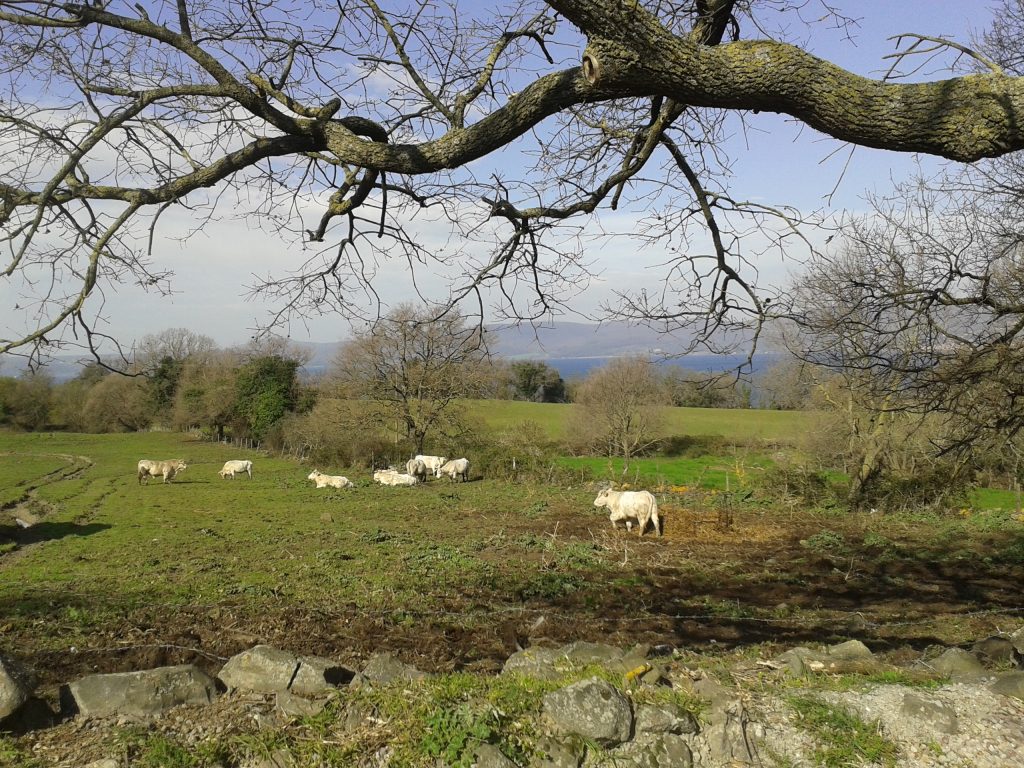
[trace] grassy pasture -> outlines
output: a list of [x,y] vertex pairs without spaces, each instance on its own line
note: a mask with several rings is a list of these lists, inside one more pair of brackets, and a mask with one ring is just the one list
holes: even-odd
[[[664,437],[683,435],[692,436],[719,436],[744,443],[760,441],[792,443],[807,426],[813,415],[806,412],[747,409],[741,410],[698,408],[665,408]],[[491,429],[509,429],[524,421],[531,421],[539,424],[552,439],[559,439],[565,436],[566,425],[574,405],[512,401],[488,401],[467,401],[468,412]]]
[[[965,643],[1021,620],[1018,584],[1024,576],[1024,523],[1008,509],[946,515],[866,515],[780,506],[756,490],[760,459],[746,456],[643,460],[635,465],[667,486],[658,494],[666,528],[662,538],[612,531],[604,512],[593,508],[594,487],[477,479],[462,485],[437,480],[416,488],[383,488],[342,467],[320,467],[355,479],[356,489],[316,489],[306,478],[310,468],[289,460],[254,455],[254,479],[223,480],[216,475],[223,461],[245,454],[178,434],[149,433],[128,435],[6,434],[0,464],[4,501],[0,508],[0,637],[42,675],[44,693],[82,674],[191,662],[215,671],[228,656],[260,642],[357,664],[373,651],[389,650],[424,669],[446,673],[415,694],[423,709],[411,711],[402,692],[394,737],[412,765],[433,765],[431,738],[444,729],[476,727],[471,723],[434,722],[470,689],[501,701],[503,710],[539,706],[540,692],[465,673],[496,670],[518,644],[588,640],[619,644],[662,643],[713,654],[750,647],[762,656],[798,644],[858,638],[901,659],[932,645]],[[143,764],[192,766],[216,764],[151,734],[120,734],[118,743]],[[190,467],[172,483],[137,484],[136,460],[185,457]],[[333,757],[307,755],[310,763],[350,765],[357,743],[327,748],[317,731],[293,749],[334,749]],[[743,499],[716,492],[727,472],[752,493]],[[715,527],[726,498],[735,519],[731,530]],[[255,748],[250,736],[210,748]],[[12,518],[30,513],[39,522],[24,530]]]
[[[1024,530],[1010,511],[947,516],[872,516],[777,507],[756,492],[735,508],[736,529],[716,530],[716,478],[696,460],[649,460],[668,485],[686,485],[696,471],[711,488],[659,493],[667,531],[662,539],[612,532],[604,513],[592,507],[594,488],[478,480],[457,486],[441,480],[413,489],[381,488],[354,472],[355,490],[316,489],[304,478],[310,469],[287,460],[255,455],[254,479],[220,480],[216,471],[238,451],[172,433],[129,435],[7,435],[0,465],[8,500],[0,520],[0,606],[5,636],[17,647],[33,648],[38,666],[60,676],[69,668],[139,663],[119,646],[176,645],[223,657],[260,639],[327,655],[364,652],[384,644],[428,667],[493,667],[540,618],[547,637],[733,644],[811,636],[835,637],[853,613],[880,619],[877,630],[893,643],[917,628],[885,630],[885,617],[918,615],[927,636],[957,637],[976,621],[949,620],[950,614],[1018,605],[1016,585],[1024,574]],[[138,485],[134,465],[141,458],[185,457],[191,466],[174,483]],[[11,520],[22,509],[33,509],[41,522],[23,531]],[[749,478],[758,467],[733,460],[730,471]],[[962,590],[962,580],[978,579],[978,587]],[[96,655],[68,655],[71,645]]]

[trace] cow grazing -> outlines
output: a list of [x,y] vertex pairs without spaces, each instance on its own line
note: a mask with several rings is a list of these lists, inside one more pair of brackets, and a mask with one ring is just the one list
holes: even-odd
[[347,478],[343,476],[331,476],[320,472],[315,469],[308,475],[307,479],[315,482],[317,488],[331,487],[339,489],[354,487],[354,484]]
[[427,477],[428,469],[423,461],[414,457],[406,463],[406,473],[417,478],[418,481],[425,482]]
[[172,481],[177,474],[184,471],[187,467],[186,461],[182,459],[158,461],[142,459],[138,462],[137,469],[137,475],[140,486],[145,479],[147,485],[150,477],[162,476],[164,484]]
[[387,469],[374,472],[373,477],[374,481],[382,485],[389,486],[411,486],[415,485],[419,482],[415,476],[410,474],[400,473],[393,469]]
[[662,535],[661,521],[659,517],[656,499],[649,491],[615,491],[608,489],[603,489],[595,499],[594,506],[607,508],[610,512],[609,517],[614,528],[618,528],[618,522],[624,522],[628,532],[635,521],[638,525],[640,537],[644,535],[648,523],[653,523],[657,535]]
[[225,463],[219,474],[223,479],[229,478],[234,479],[235,474],[244,473],[251,479],[252,477],[252,467],[253,465],[251,460],[231,460]]
[[469,473],[469,461],[465,458],[453,459],[448,461],[440,468],[438,476],[442,475],[446,475],[453,481],[460,481],[464,482],[468,481]]
[[428,472],[432,474],[436,477],[440,477],[440,469],[448,460],[446,457],[440,456],[416,455],[413,460],[418,460],[423,462]]

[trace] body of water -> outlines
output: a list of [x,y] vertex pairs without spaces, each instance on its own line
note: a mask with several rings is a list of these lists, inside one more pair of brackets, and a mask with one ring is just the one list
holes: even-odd
[[[719,373],[732,370],[746,362],[746,355],[725,355],[699,354],[672,359],[656,361],[659,366],[674,366],[702,373]],[[603,366],[615,359],[614,357],[585,357],[583,358],[563,358],[547,359],[543,361],[557,370],[564,379],[584,377],[592,370]],[[753,356],[751,369],[745,370],[745,373],[759,374],[783,358],[779,353],[764,353]]]

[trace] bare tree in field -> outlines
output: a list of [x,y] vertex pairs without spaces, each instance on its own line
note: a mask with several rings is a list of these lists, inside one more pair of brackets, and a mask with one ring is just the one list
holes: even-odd
[[610,457],[621,456],[625,461],[624,471],[628,469],[631,459],[653,446],[661,436],[660,430],[664,419],[664,407],[669,404],[669,394],[664,381],[653,363],[643,357],[618,358],[590,374],[577,390],[575,398],[575,411],[571,427],[572,437],[588,449]]
[[[994,443],[1014,443],[1024,427],[1024,218],[1024,164],[1018,151],[968,166],[949,166],[943,173],[898,184],[890,194],[871,198],[871,213],[846,222],[838,250],[813,255],[794,292],[791,317],[802,331],[791,346],[803,357],[854,377],[884,411],[926,414],[944,419],[945,431],[935,437],[935,451],[959,453],[980,445],[990,452]],[[979,41],[980,56],[1009,78],[1024,73],[1024,1],[1003,0],[997,8],[994,25]]]
[[[376,275],[390,260],[414,273],[443,272],[453,277],[437,311],[468,298],[476,308],[493,295],[510,317],[540,318],[570,299],[587,276],[582,230],[601,209],[649,210],[639,234],[667,254],[667,287],[622,297],[619,313],[670,328],[693,324],[704,341],[716,330],[764,318],[768,295],[755,284],[754,253],[743,236],[758,229],[778,248],[801,242],[799,211],[747,201],[729,191],[724,138],[761,112],[781,112],[833,138],[867,147],[927,153],[969,163],[1024,148],[1024,82],[1006,65],[956,45],[983,64],[982,74],[916,83],[859,77],[811,54],[794,42],[814,35],[815,24],[842,27],[850,23],[825,0],[540,0],[502,5],[419,0],[399,5],[377,0],[212,0],[69,2],[2,0],[0,4],[0,222],[6,251],[1,271],[25,327],[0,339],[0,353],[24,348],[31,354],[74,335],[92,347],[103,330],[103,293],[124,284],[167,293],[175,264],[159,248],[170,214],[186,215],[198,231],[211,216],[237,215],[277,236],[306,241],[308,259],[249,285],[280,308],[269,325],[322,312],[374,317]],[[450,225],[450,246],[426,248],[406,224],[422,212]],[[912,56],[921,40],[907,34],[901,55]],[[696,227],[709,237],[710,248],[695,249]]]
[[335,361],[334,374],[342,397],[357,398],[365,402],[364,418],[375,420],[382,429],[394,430],[412,442],[418,452],[423,452],[429,435],[449,430],[455,422],[459,400],[478,396],[491,379],[482,332],[453,311],[436,321],[428,311],[402,304],[381,320],[345,344]]

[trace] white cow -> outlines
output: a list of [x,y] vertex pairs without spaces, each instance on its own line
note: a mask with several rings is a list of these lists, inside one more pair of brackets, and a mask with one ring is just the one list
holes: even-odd
[[439,475],[447,475],[451,480],[456,481],[460,480],[464,482],[468,481],[469,471],[469,461],[465,458],[448,460],[439,470]]
[[649,522],[653,524],[658,536],[662,535],[662,531],[656,499],[649,491],[615,491],[608,489],[603,489],[594,501],[594,507],[605,507],[610,510],[610,519],[615,529],[619,521],[625,522],[626,527],[629,532],[634,522],[638,523],[639,535],[643,536]]
[[414,475],[402,473],[390,468],[388,469],[375,471],[373,475],[374,481],[382,485],[391,486],[412,486],[417,484],[418,480]]
[[440,469],[448,460],[446,457],[440,456],[416,455],[413,460],[418,460],[423,462],[429,472],[436,477],[440,477]]
[[417,458],[412,458],[406,464],[406,473],[414,476],[420,481],[425,483],[428,471],[425,463],[421,460]]
[[353,487],[355,486],[349,479],[343,476],[333,476],[322,473],[318,470],[314,469],[306,478],[315,482],[317,488],[331,487],[339,489]]
[[182,459],[158,461],[142,459],[138,461],[137,470],[138,483],[142,485],[144,478],[147,484],[150,477],[162,476],[164,483],[168,483],[175,477],[177,473],[184,471],[187,467],[186,461]]
[[244,473],[251,479],[252,477],[252,468],[253,464],[251,460],[230,460],[225,463],[219,474],[223,479],[229,478],[234,479],[235,474]]

